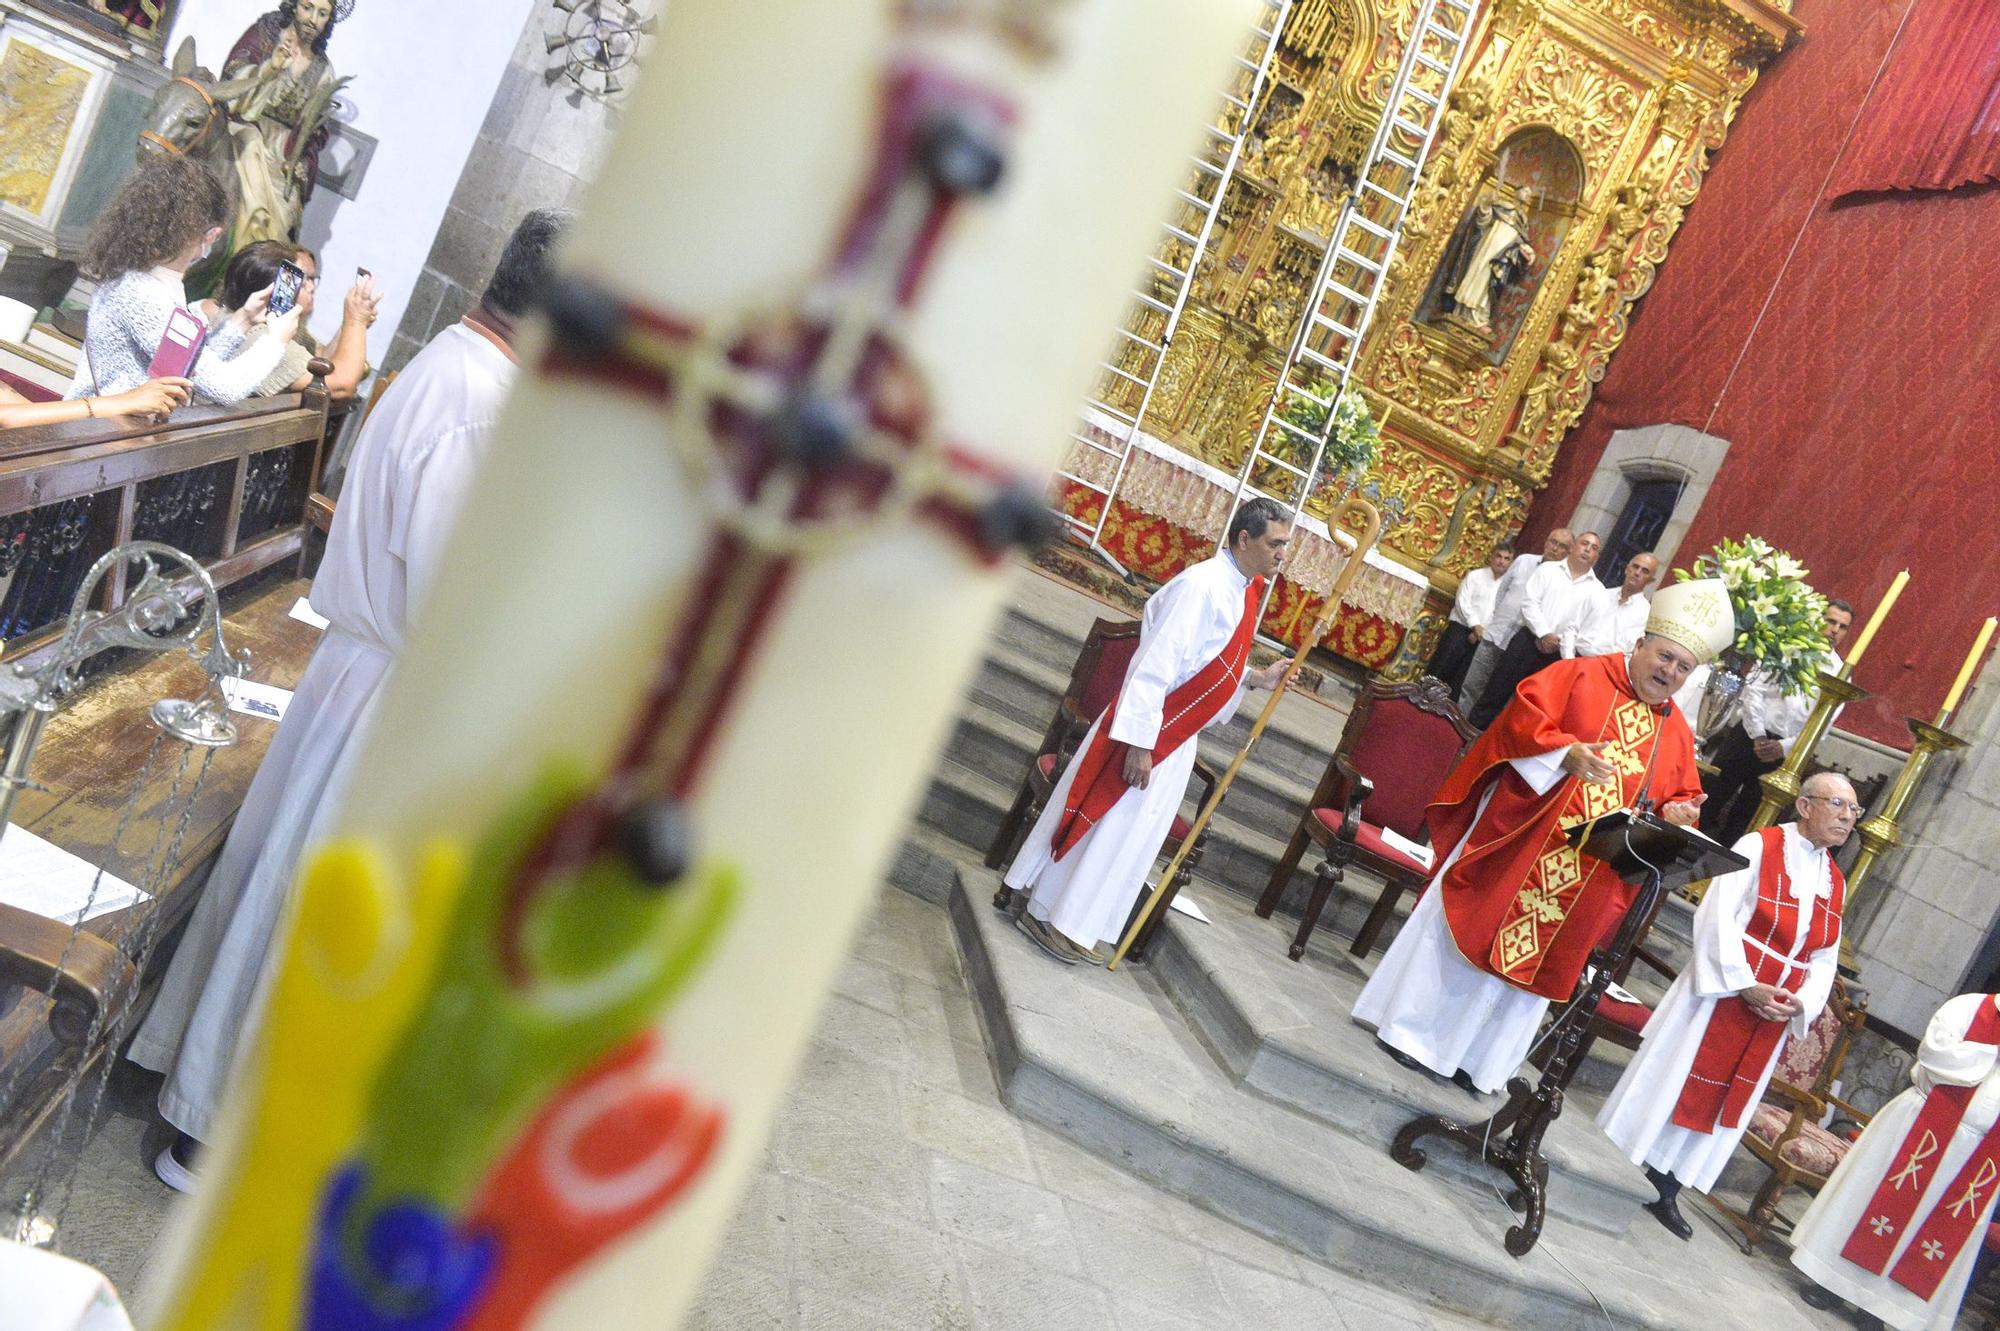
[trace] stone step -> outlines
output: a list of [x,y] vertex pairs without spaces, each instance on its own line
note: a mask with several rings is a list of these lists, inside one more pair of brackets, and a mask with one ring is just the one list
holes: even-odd
[[[942,834],[982,859],[997,833],[1018,788],[1001,784],[981,772],[947,757],[936,766],[918,810],[918,824]],[[1197,870],[1198,881],[1227,886],[1222,889],[1252,900],[1260,893],[1282,855],[1285,842],[1238,820],[1227,798],[1211,823],[1201,863]],[[1374,885],[1358,874],[1350,873],[1351,890],[1326,908],[1321,928],[1343,929],[1350,938],[1374,899]],[[1315,861],[1308,857],[1294,875],[1286,896],[1288,911],[1295,914],[1302,906]],[[1182,808],[1191,818],[1198,810],[1191,797]]]
[[[1479,1096],[1402,1067],[1380,1052],[1370,1031],[1354,1024],[1347,1014],[1362,981],[1361,967],[1345,954],[1317,948],[1302,962],[1291,962],[1284,952],[1288,934],[1226,900],[1207,898],[1211,927],[1174,921],[1152,948],[1152,964],[1167,990],[1225,1068],[1245,1086],[1384,1151],[1403,1124],[1427,1113],[1482,1120],[1501,1106],[1503,1095]],[[1556,1123],[1544,1146],[1550,1165],[1548,1201],[1551,1212],[1610,1234],[1624,1233],[1652,1191],[1641,1175],[1579,1110]],[[1314,971],[1313,983],[1293,985],[1302,970]],[[1446,1152],[1439,1163],[1449,1169],[1459,1158]]]
[[[1282,842],[1289,839],[1315,788],[1318,772],[1308,781],[1272,763],[1272,754],[1260,740],[1227,792],[1222,808],[1234,820]],[[1046,733],[974,698],[962,709],[946,749],[946,756],[973,771],[983,773],[1003,782],[1018,780],[1039,748]],[[1204,735],[1199,742],[1200,756],[1218,773],[1225,770],[1237,752],[1226,735],[1212,738]]]
[[988,904],[994,876],[973,863],[958,861],[948,909],[1009,1106],[1131,1173],[1322,1263],[1375,1284],[1404,1288],[1444,1309],[1496,1326],[1552,1331],[1599,1331],[1607,1322],[1637,1331],[1808,1331],[1816,1322],[1706,1225],[1685,1246],[1652,1224],[1617,1238],[1553,1216],[1540,1246],[1523,1259],[1507,1257],[1500,1240],[1513,1217],[1484,1179],[1474,1182],[1437,1167],[1449,1147],[1432,1151],[1433,1166],[1415,1174],[1395,1165],[1379,1147],[1237,1085],[1201,1045],[1148,968],[1061,967],[1040,954]]

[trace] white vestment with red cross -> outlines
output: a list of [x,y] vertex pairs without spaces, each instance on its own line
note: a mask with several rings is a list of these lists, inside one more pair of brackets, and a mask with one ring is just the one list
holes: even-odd
[[[1794,1231],[1792,1263],[1811,1279],[1900,1331],[1951,1331],[2000,1190],[2000,1178],[1990,1179],[1969,1199],[1961,1197],[1971,1180],[1962,1177],[2000,1116],[2000,1044],[1969,1037],[1983,1009],[1992,1010],[1993,995],[1973,994],[1953,998],[1940,1008],[1927,1029],[1912,1071],[1913,1086],[1885,1106],[1850,1150]],[[1938,1250],[1936,1259],[1945,1267],[1932,1294],[1924,1298],[1894,1278],[1910,1248],[1920,1248],[1914,1260],[1923,1260],[1924,1220],[1963,1201],[1971,1220],[1971,1239],[1955,1251]],[[1880,1226],[1898,1225],[1894,1219],[1873,1215],[1885,1182],[1902,1176],[1922,1191],[1897,1232],[1884,1234],[1894,1241],[1881,1275],[1868,1270],[1842,1255],[1856,1233],[1873,1221]],[[1905,1144],[1933,1088],[1970,1087],[1962,1117],[1914,1163]]]

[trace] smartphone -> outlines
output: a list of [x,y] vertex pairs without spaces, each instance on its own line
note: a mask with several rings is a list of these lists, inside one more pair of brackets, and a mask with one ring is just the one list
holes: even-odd
[[294,308],[305,281],[305,275],[302,269],[290,262],[280,263],[273,285],[269,308],[269,312],[272,317],[282,316]]
[[356,270],[358,278],[365,279],[372,276],[371,271],[364,267],[357,266]]
[[207,326],[200,316],[185,308],[177,307],[170,315],[161,341],[147,370],[148,378],[177,377],[191,377],[194,366],[205,342]]

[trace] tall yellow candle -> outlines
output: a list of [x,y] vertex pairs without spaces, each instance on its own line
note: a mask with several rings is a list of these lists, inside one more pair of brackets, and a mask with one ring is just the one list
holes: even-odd
[[1892,607],[1900,596],[1909,579],[1909,573],[1906,569],[1898,572],[1883,598],[1874,611],[1846,656],[1846,662],[1850,667],[1859,661]]
[[1941,707],[1939,725],[1943,725],[1950,713],[1954,711],[1979,666],[2000,622],[1990,616],[1984,623],[1974,644]]

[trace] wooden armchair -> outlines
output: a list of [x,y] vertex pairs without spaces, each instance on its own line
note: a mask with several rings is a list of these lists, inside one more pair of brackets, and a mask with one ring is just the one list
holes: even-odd
[[1365,956],[1374,946],[1404,892],[1427,882],[1432,869],[1382,839],[1385,828],[1414,842],[1426,839],[1423,815],[1453,764],[1477,732],[1464,720],[1443,683],[1427,676],[1407,685],[1371,681],[1359,700],[1305,812],[1255,909],[1260,917],[1271,917],[1309,842],[1326,852],[1289,954],[1294,961],[1300,959],[1327,900],[1352,862],[1385,880],[1386,885],[1351,947],[1354,956]]
[[1738,1245],[1745,1253],[1782,1222],[1787,1231],[1791,1224],[1778,1214],[1779,1204],[1790,1187],[1799,1186],[1815,1192],[1823,1187],[1850,1147],[1850,1140],[1818,1126],[1830,1107],[1862,1127],[1871,1117],[1831,1092],[1853,1040],[1866,1022],[1866,994],[1850,995],[1844,981],[1836,979],[1828,1004],[1803,1038],[1788,1041],[1766,1091],[1766,1099],[1755,1110],[1741,1143],[1771,1170],[1745,1213],[1711,1197],[1704,1200],[1739,1231]]
[[[1011,862],[1046,804],[1062,772],[1092,724],[1117,695],[1138,645],[1140,630],[1138,621],[1102,618],[1095,621],[1078,656],[1059,706],[1022,780],[1019,791],[984,859],[988,867],[998,869]],[[1190,881],[1208,840],[1206,830],[1167,889],[1169,901]],[[1170,854],[1192,829],[1192,819],[1177,811],[1162,850]],[[1202,788],[1200,799],[1204,804],[1217,786],[1217,774],[1198,758],[1193,773]],[[1139,958],[1167,912],[1159,909],[1130,954]],[[1017,904],[1014,892],[1003,884],[993,897],[996,908],[1009,911]]]

